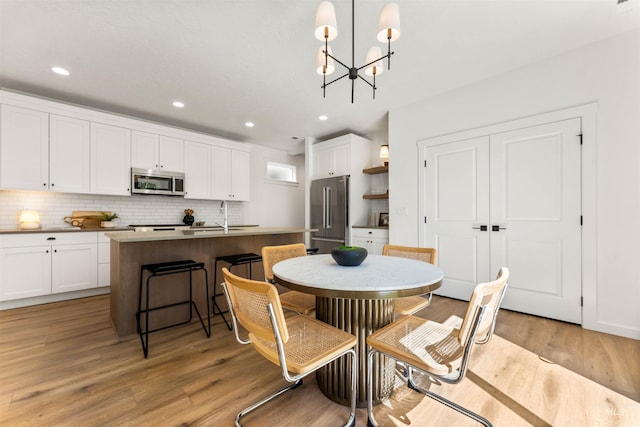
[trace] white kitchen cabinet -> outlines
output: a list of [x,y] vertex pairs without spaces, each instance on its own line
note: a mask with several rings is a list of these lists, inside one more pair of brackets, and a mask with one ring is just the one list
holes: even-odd
[[381,255],[384,245],[388,243],[388,229],[374,228],[352,228],[351,241],[351,246],[357,246],[366,248],[369,254]]
[[131,136],[131,166],[135,168],[150,169],[159,169],[174,172],[184,172],[184,140],[171,137],[133,130]]
[[90,193],[90,121],[50,114],[49,119],[49,190],[58,192],[77,193]]
[[248,201],[250,196],[250,153],[245,151],[237,150],[213,145],[212,154],[212,198],[216,200]]
[[0,105],[0,188],[16,190],[47,190],[49,185],[49,113],[7,105]]
[[186,141],[184,149],[185,153],[185,199],[212,199],[212,173],[211,166],[213,145],[209,144],[189,141]]
[[324,144],[320,143],[313,146],[314,165],[313,174],[313,179],[324,178],[334,176],[346,175],[350,173],[350,143],[341,141],[337,144],[331,143]]
[[91,122],[91,180],[90,187],[91,193],[111,195],[130,195],[131,167],[131,133],[129,129],[98,123]]
[[34,233],[0,236],[0,300],[11,300],[97,287],[97,233],[83,232],[66,232],[64,233]]

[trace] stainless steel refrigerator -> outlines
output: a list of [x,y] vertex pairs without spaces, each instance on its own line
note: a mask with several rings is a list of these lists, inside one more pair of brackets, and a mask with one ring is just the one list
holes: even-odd
[[338,246],[348,244],[348,238],[349,210],[348,206],[349,194],[349,175],[315,180],[311,183],[310,199],[311,210],[310,214],[311,220],[311,228],[319,230],[311,233],[311,246],[319,249],[318,253],[330,253],[331,249]]

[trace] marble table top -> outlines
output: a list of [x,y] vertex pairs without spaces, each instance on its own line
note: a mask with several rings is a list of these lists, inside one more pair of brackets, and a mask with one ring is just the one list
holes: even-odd
[[277,282],[291,289],[326,297],[336,297],[356,299],[375,299],[394,298],[428,293],[440,287],[443,276],[442,270],[436,266],[420,261],[404,258],[376,255],[369,255],[360,266],[348,267],[338,265],[329,254],[292,258],[278,263],[273,266],[274,276]]

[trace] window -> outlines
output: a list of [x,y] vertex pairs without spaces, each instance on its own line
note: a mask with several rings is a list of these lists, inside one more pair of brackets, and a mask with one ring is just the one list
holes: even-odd
[[266,169],[266,180],[273,181],[282,183],[297,184],[296,170],[296,166],[293,165],[271,162],[268,161]]

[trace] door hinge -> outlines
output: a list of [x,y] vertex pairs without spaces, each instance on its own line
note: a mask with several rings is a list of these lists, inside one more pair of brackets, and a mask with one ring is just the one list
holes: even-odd
[[578,134],[580,135],[576,135],[580,138],[580,145],[583,145],[583,134]]
[[584,305],[584,300],[582,295],[580,298],[580,306],[583,307]]

